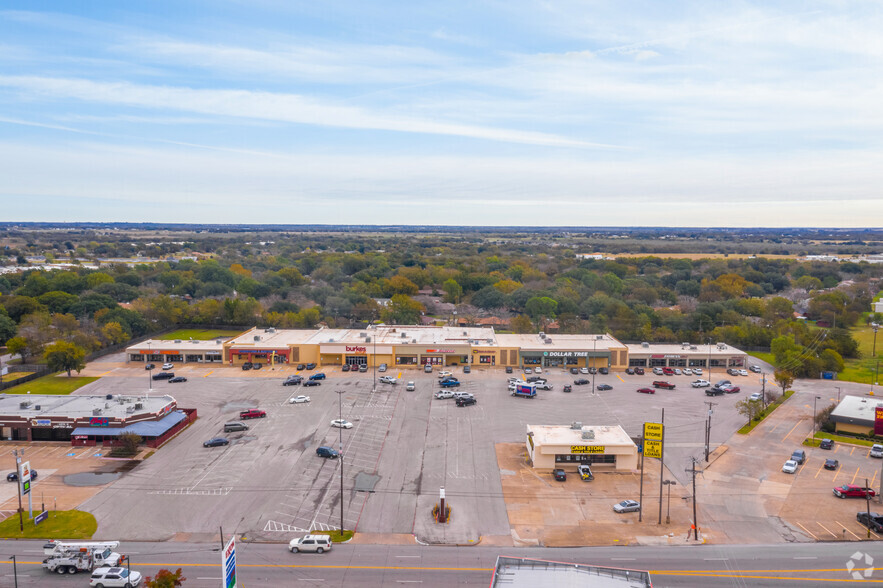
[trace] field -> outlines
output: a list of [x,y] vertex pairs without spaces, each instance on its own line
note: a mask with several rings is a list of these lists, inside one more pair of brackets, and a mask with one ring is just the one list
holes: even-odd
[[72,377],[53,375],[49,375],[8,389],[3,392],[6,394],[26,394],[29,392],[33,394],[66,395],[71,393],[81,387],[97,380],[97,377]]
[[29,375],[34,372],[10,372],[0,378],[4,382],[11,382],[15,380]]
[[[857,359],[845,359],[845,370],[838,375],[839,380],[870,384],[874,382],[878,367],[878,360],[874,356],[874,333],[870,326],[864,325],[853,328],[851,332],[852,336],[858,341],[861,358]],[[878,333],[879,339],[878,344],[883,345],[883,333]],[[880,348],[877,352],[879,357]]]
[[209,340],[217,338],[229,338],[240,334],[243,331],[237,330],[203,329],[181,329],[163,335],[158,339],[165,340],[186,340],[190,339],[199,340]]

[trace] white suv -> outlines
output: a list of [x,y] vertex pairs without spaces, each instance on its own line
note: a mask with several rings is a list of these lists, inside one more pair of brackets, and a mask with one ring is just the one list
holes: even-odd
[[310,551],[320,553],[331,550],[332,543],[329,535],[307,535],[303,537],[291,540],[289,547],[290,552],[295,553],[302,551],[306,552]]
[[876,444],[872,446],[872,447],[868,455],[873,458],[883,458],[883,445]]
[[140,573],[136,571],[130,573],[127,568],[117,567],[101,567],[93,571],[90,581],[90,586],[98,588],[110,588],[115,587],[134,588],[141,584],[142,577]]

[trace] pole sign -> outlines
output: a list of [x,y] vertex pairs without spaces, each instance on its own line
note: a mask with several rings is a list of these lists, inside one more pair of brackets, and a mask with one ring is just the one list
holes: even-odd
[[223,581],[222,588],[236,588],[237,584],[236,575],[235,540],[235,536],[230,538],[230,540],[226,546],[222,555]]
[[644,438],[647,439],[661,441],[663,437],[663,425],[660,423],[654,423],[644,422]]
[[874,429],[875,435],[883,435],[883,407],[875,407],[875,422]]
[[31,489],[31,471],[29,466],[29,462],[24,462],[19,465],[19,482],[21,485],[22,491],[22,495],[28,494]]
[[645,439],[643,446],[643,452],[646,457],[659,458],[661,459],[662,455],[662,442],[658,440]]
[[34,522],[35,526],[37,525],[48,518],[48,511],[45,511],[45,510],[35,517]]

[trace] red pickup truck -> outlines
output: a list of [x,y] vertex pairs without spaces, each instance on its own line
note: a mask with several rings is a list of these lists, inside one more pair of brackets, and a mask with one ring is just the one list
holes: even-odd
[[833,488],[833,494],[839,498],[855,497],[864,498],[868,495],[872,497],[876,496],[876,492],[872,489],[852,484],[845,484],[841,486]]
[[266,417],[266,412],[262,410],[254,409],[243,411],[239,414],[240,419],[262,418]]
[[665,381],[654,381],[652,385],[656,388],[670,389],[674,389],[676,386],[673,384],[669,383]]

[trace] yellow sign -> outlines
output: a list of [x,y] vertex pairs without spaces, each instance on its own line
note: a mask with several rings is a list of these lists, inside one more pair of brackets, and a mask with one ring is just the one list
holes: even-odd
[[644,422],[644,438],[654,440],[662,440],[663,436],[663,425],[660,423],[654,423]]
[[604,446],[588,446],[580,445],[578,446],[571,446],[570,450],[571,454],[602,454],[606,451]]
[[662,458],[662,442],[657,440],[645,440],[643,449],[645,457]]
[[535,448],[532,435],[528,435],[528,442],[532,451],[535,449]]

